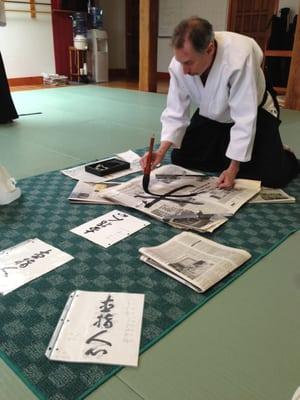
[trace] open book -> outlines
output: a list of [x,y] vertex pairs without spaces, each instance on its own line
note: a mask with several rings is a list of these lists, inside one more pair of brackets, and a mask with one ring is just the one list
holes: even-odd
[[[142,177],[140,176],[114,187],[104,191],[103,196],[119,204],[126,206],[131,207],[178,228],[202,232],[206,231],[211,232],[225,222],[245,203],[256,194],[260,191],[260,181],[237,179],[234,189],[228,190],[217,188],[217,177],[208,176],[197,173],[175,165],[165,165],[154,170],[151,175],[150,190],[154,195],[145,193],[142,186]],[[165,197],[166,193],[171,193],[169,196]],[[176,197],[171,195],[179,195],[182,197]]]
[[150,247],[145,247],[138,249],[141,254],[140,259],[148,264],[190,287],[197,292],[204,292],[221,280],[227,275],[247,261],[252,256],[247,251],[222,245],[191,232],[182,232],[161,245]]

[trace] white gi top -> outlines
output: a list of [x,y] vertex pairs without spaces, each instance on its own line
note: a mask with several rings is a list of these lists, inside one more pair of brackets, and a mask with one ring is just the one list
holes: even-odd
[[230,141],[225,155],[230,159],[244,162],[249,161],[251,157],[256,128],[257,109],[263,98],[265,87],[265,80],[261,65],[263,57],[262,51],[256,42],[251,38],[230,32],[216,32],[217,50],[215,58],[204,87],[199,76],[184,75],[182,65],[173,57],[169,66],[170,82],[166,108],[163,112],[161,118],[162,125],[161,140],[171,142],[175,148],[180,148],[186,129],[190,122],[190,106],[192,102],[199,108],[199,114],[210,119],[223,123],[234,123],[230,135]]

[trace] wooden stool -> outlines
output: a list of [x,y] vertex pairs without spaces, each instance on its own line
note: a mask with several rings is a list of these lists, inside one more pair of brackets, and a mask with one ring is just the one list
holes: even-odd
[[80,74],[80,69],[82,69],[84,64],[87,60],[87,50],[81,50],[76,48],[72,46],[69,46],[69,78],[72,82],[74,76],[78,83],[80,80],[80,76],[84,74]]

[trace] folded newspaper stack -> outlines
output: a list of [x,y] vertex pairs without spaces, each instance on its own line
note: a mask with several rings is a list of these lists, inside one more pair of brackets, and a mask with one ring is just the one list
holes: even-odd
[[150,247],[145,247],[138,249],[141,254],[140,259],[155,268],[163,272],[198,292],[204,292],[221,280],[227,275],[247,261],[252,256],[247,251],[222,245],[191,232],[182,232],[161,245]]
[[154,170],[151,175],[150,187],[150,191],[153,195],[144,192],[142,185],[142,177],[140,176],[102,192],[103,196],[118,204],[133,208],[178,228],[189,230],[194,230],[200,232],[211,232],[228,220],[239,208],[260,191],[260,181],[237,179],[234,189],[228,190],[217,188],[217,177],[208,176],[197,173],[175,165],[165,165]]
[[254,197],[250,200],[250,203],[295,203],[296,201],[295,197],[291,196],[279,188],[276,188],[262,187],[259,193]]

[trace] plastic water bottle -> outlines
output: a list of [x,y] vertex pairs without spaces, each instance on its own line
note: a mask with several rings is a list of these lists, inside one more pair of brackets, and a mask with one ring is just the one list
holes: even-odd
[[76,12],[72,14],[73,24],[74,46],[74,47],[80,50],[85,50],[88,48],[87,31],[87,14],[84,12]]

